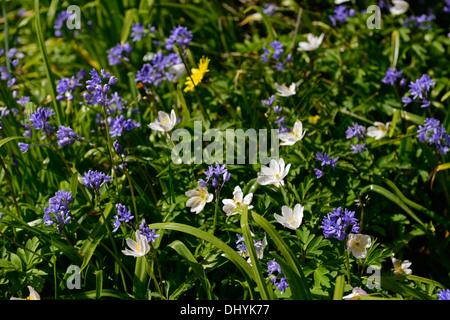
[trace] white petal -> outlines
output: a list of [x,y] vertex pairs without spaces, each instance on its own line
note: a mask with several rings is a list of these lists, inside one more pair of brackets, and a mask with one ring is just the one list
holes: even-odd
[[285,205],[286,206],[282,206],[282,209],[281,209],[283,217],[287,219],[293,218],[292,217],[292,211],[290,207],[289,209],[289,207]]
[[303,213],[304,207],[300,204],[296,204],[293,211],[293,215],[296,220],[301,224],[301,222],[303,218]]
[[261,165],[261,171],[263,175],[270,176],[274,175],[274,171],[270,168],[264,165]]
[[390,8],[390,13],[394,15],[399,15],[404,13],[409,10],[409,6],[408,2],[400,0],[394,0],[391,2],[395,5],[394,6]]
[[188,190],[190,191],[186,191],[185,194],[186,196],[190,197],[194,197],[198,195],[198,191],[196,190]]
[[285,163],[283,158],[280,158],[278,162],[279,169],[278,172],[281,176],[282,175],[285,169]]
[[288,164],[285,168],[283,174],[282,173],[282,178],[283,180],[285,176],[286,177],[288,173],[291,166],[291,164]]
[[233,194],[236,198],[242,199],[243,197],[243,193],[240,187],[238,186],[237,185],[234,189]]
[[274,217],[278,222],[284,226],[285,226],[286,222],[286,221],[285,217],[279,215],[275,213],[274,212]]
[[271,176],[262,175],[260,175],[257,177],[257,181],[260,185],[264,185],[273,184],[277,182],[278,181],[274,180]]
[[191,211],[192,212],[196,212],[197,214],[201,212],[204,208],[205,207],[205,203],[204,202],[202,203],[197,206],[192,208]]
[[272,175],[280,174],[279,163],[280,162],[278,162],[274,159],[272,159],[269,164],[270,170],[271,168]]
[[162,121],[169,118],[169,115],[165,112],[160,110],[159,112],[158,110],[158,119],[160,123]]
[[227,215],[231,215],[233,211],[236,207],[234,204],[225,204],[227,205],[223,206],[223,210]]
[[[243,199],[245,204],[250,205],[250,203],[252,202],[253,194],[254,193],[250,193],[243,198],[245,199]],[[250,206],[249,207],[248,209],[250,209]],[[252,207],[253,209],[253,206]]]
[[126,241],[126,243],[130,249],[135,250],[137,242],[134,240],[130,238],[127,238]]
[[152,130],[160,131],[163,132],[165,131],[164,128],[162,128],[159,124],[159,122],[155,121],[157,122],[153,122],[148,125]]
[[224,205],[235,205],[233,200],[231,199],[223,199],[222,202]]
[[125,249],[121,251],[123,252],[122,253],[129,256],[139,257],[141,255],[137,253],[137,252],[129,250],[130,249]]
[[174,110],[174,109],[171,110],[171,114],[170,118],[172,126],[176,124],[176,120],[177,120],[176,114]]

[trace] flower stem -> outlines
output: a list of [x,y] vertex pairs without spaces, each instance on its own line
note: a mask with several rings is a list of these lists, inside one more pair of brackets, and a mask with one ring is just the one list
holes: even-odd
[[108,148],[110,157],[111,169],[112,172],[110,173],[113,175],[116,188],[116,196],[118,193],[118,188],[117,175],[116,175],[114,167],[115,167],[114,162],[113,154],[112,151],[112,147],[109,130],[108,119],[107,115],[106,108],[105,106],[102,106],[103,111],[104,115],[106,131],[107,141]]
[[2,166],[10,188],[11,194],[12,200],[13,198],[14,205],[16,209],[17,216],[21,219],[21,213],[18,206],[15,194],[11,180],[10,174],[6,167],[2,158],[0,154],[0,160],[1,166]]
[[344,242],[344,246],[345,260],[347,274],[348,282],[350,285],[351,283],[350,269],[349,258],[348,252],[345,248],[345,240]]
[[300,230],[298,229],[294,230],[296,231],[297,238],[300,246],[302,258],[302,265],[304,268],[306,261],[306,254],[305,250],[304,245],[300,239]]
[[[200,107],[202,114],[208,121],[209,122],[211,122],[209,115],[206,111],[202,103],[195,84],[194,85],[194,91]],[[191,70],[185,58],[181,49],[176,46],[175,46],[178,50],[179,55],[182,59],[184,65],[192,82],[194,83],[194,79],[193,81]]]
[[216,199],[215,208],[213,224],[212,230],[212,234],[214,235],[216,226],[217,217],[219,202],[219,193],[217,188],[216,190]]

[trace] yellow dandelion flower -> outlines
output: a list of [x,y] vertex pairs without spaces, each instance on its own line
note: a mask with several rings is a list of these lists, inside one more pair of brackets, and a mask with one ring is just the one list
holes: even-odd
[[317,124],[317,123],[320,118],[320,116],[316,115],[314,116],[310,116],[308,117],[308,121],[313,124]]
[[200,60],[198,68],[192,68],[191,71],[191,76],[188,76],[185,82],[186,87],[183,92],[192,91],[193,91],[195,86],[197,86],[202,80],[205,74],[209,71],[208,66],[210,59],[208,58],[202,57]]

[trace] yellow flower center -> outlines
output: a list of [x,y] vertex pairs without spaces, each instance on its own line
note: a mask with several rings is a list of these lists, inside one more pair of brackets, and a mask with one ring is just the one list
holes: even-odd
[[140,251],[140,243],[136,243],[135,248],[136,246],[136,251]]
[[400,275],[405,273],[404,272],[404,271],[402,267],[400,266],[396,267],[393,269],[397,272],[395,273]]
[[164,125],[169,123],[171,121],[169,120],[171,119],[167,118],[165,119],[161,121],[160,120],[160,125]]
[[207,191],[205,190],[200,190],[198,191],[198,195],[202,200],[206,201],[207,193]]

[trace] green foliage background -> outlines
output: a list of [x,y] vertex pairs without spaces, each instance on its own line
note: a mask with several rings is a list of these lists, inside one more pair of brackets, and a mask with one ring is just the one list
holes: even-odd
[[[448,156],[439,154],[431,147],[418,141],[415,134],[426,118],[435,117],[450,133],[450,85],[448,64],[450,39],[447,35],[450,14],[443,12],[444,3],[422,5],[412,2],[409,12],[398,17],[383,12],[381,28],[370,30],[366,25],[367,15],[361,14],[373,1],[348,2],[358,14],[334,28],[327,16],[333,13],[334,1],[283,1],[274,15],[247,22],[246,17],[262,12],[263,2],[219,1],[79,1],[82,29],[77,33],[64,28],[62,37],[54,37],[54,23],[57,15],[73,3],[66,1],[2,1],[0,48],[16,48],[25,54],[14,89],[32,101],[24,106],[19,105],[4,80],[0,80],[0,107],[17,108],[20,114],[2,117],[3,128],[0,132],[0,200],[0,299],[28,296],[27,286],[32,286],[46,299],[334,299],[349,294],[354,287],[366,288],[368,265],[378,265],[382,269],[381,290],[368,290],[368,299],[436,299],[437,290],[450,287],[449,223],[450,185]],[[209,203],[199,215],[189,212],[185,191],[194,189],[207,164],[175,164],[171,162],[171,145],[165,136],[154,133],[146,125],[155,120],[155,112],[175,110],[184,119],[176,126],[193,132],[193,121],[203,120],[204,129],[277,129],[276,116],[260,102],[275,93],[274,84],[297,82],[297,93],[290,98],[277,98],[290,127],[299,118],[307,132],[305,138],[291,147],[280,147],[281,157],[292,166],[283,189],[275,189],[255,183],[261,165],[226,165],[231,175],[221,194],[215,233],[211,233],[216,203]],[[73,104],[54,99],[57,79],[74,75],[81,69],[106,69],[119,79],[114,88],[128,103],[127,116],[142,124],[123,140],[130,154],[126,158],[128,172],[115,177],[114,182],[101,188],[98,206],[93,205],[93,194],[79,182],[80,176],[89,169],[112,173],[106,133],[96,124],[96,114],[101,108],[84,103],[80,89]],[[202,56],[210,58],[209,72],[195,92],[183,92],[184,81],[162,83],[144,100],[139,92],[133,77],[142,68],[144,55],[158,49],[151,39],[165,39],[177,25],[186,26],[193,34],[193,41],[186,50],[188,67],[195,67]],[[361,233],[368,234],[374,239],[366,259],[360,261],[350,256],[350,280],[346,269],[343,243],[325,238],[320,227],[323,216],[338,206],[354,209],[362,224]],[[18,142],[41,143],[34,129],[32,139],[23,137],[23,123],[37,106],[55,109],[54,125],[67,125],[93,144],[78,142],[66,148],[32,147],[26,154],[19,151]],[[116,234],[111,232],[116,203],[125,203],[135,216],[136,226],[144,219],[161,234],[148,256],[137,259],[121,254],[126,238],[135,235],[130,228],[121,228]],[[401,100],[409,88],[382,84],[381,80],[389,67],[397,67],[410,82],[427,73],[436,83],[431,92],[431,106],[423,109],[417,103],[403,108]],[[65,238],[53,228],[42,225],[42,217],[49,198],[60,189],[73,191],[71,210],[74,219],[66,227]],[[355,122],[368,127],[376,121],[391,122],[387,136],[381,140],[367,140],[368,152],[353,154],[344,130]],[[130,25],[138,22],[155,26],[155,34],[135,43],[128,62],[111,67],[107,60],[108,49],[130,40]],[[221,199],[232,198],[233,189],[238,184],[246,194],[253,191],[253,209],[227,218],[222,209]],[[252,232],[258,240],[267,235],[268,243],[263,260],[257,260],[250,249],[251,265],[236,252],[236,233],[243,234],[248,244]],[[292,207],[300,202],[305,208],[302,226],[296,232],[283,228],[273,217],[285,205]],[[284,71],[277,71],[272,62],[265,64],[260,59],[264,47],[274,40],[284,43],[284,59],[289,52],[293,58]],[[268,280],[266,262],[276,258],[289,282],[289,289],[282,295]],[[401,26],[403,20],[411,14],[426,14],[430,6],[436,15],[430,31]],[[318,180],[313,171],[319,164],[313,159],[318,151],[339,158],[338,167]],[[317,35],[324,32],[323,44],[313,52],[296,51],[298,42],[305,41],[307,32]],[[393,276],[390,255],[412,262],[413,276]],[[66,285],[69,265],[81,266],[81,289],[69,290]],[[6,64],[6,55],[1,55],[1,66]],[[130,108],[139,108],[140,114],[133,114]]]

